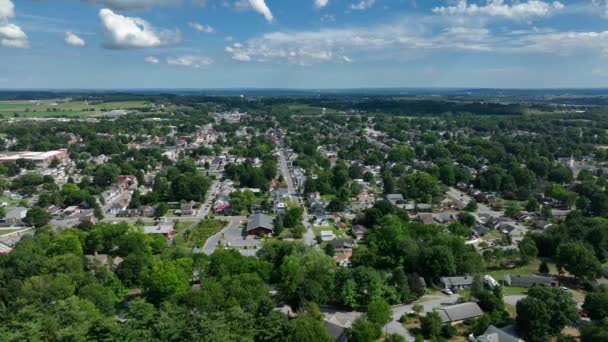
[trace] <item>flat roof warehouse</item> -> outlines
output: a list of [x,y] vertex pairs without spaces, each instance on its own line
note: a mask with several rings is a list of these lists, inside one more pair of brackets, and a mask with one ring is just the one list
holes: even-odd
[[48,161],[54,159],[61,159],[66,157],[68,153],[67,149],[62,149],[60,150],[51,151],[43,152],[33,152],[25,151],[27,152],[6,153],[0,154],[0,162],[8,162],[15,161],[21,159],[29,160],[37,162],[41,162]]

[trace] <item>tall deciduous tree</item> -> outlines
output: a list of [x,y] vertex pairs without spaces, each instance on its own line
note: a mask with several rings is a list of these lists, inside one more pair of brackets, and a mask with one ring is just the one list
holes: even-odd
[[601,273],[601,265],[591,249],[587,247],[581,242],[571,242],[562,244],[558,249],[557,260],[558,267],[561,267],[579,279],[587,278],[588,279],[596,279]]

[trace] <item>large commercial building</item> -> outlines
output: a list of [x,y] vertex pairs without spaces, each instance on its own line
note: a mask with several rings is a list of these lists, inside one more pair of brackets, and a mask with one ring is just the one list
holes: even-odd
[[52,161],[56,159],[63,160],[68,156],[68,149],[61,149],[59,150],[50,151],[44,152],[32,152],[28,151],[22,152],[8,152],[0,153],[0,163],[10,162],[14,162],[20,159],[29,160],[41,165],[46,166]]

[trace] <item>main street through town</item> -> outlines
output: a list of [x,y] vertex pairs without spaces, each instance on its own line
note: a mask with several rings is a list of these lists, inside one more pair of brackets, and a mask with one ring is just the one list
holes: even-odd
[[299,204],[303,209],[304,213],[302,222],[306,229],[306,230],[302,238],[304,243],[311,246],[316,244],[315,235],[312,226],[309,222],[311,218],[308,213],[305,203],[296,190],[293,184],[293,179],[287,161],[286,151],[283,146],[283,142],[282,138],[278,140],[279,167],[281,174],[287,185],[289,193],[293,201]]

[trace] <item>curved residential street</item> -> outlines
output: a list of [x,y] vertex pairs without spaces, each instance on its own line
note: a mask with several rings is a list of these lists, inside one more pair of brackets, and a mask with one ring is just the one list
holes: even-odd
[[[392,306],[392,321],[388,323],[384,329],[389,334],[396,334],[404,337],[409,341],[414,341],[415,337],[398,321],[405,314],[413,311],[414,304],[419,304],[423,306],[422,313],[428,313],[439,307],[456,304],[460,297],[458,294],[450,296],[436,295],[426,295],[411,304]],[[349,328],[354,320],[364,313],[356,311],[351,311],[329,308],[323,308],[322,311],[327,321]],[[514,305],[520,300],[526,297],[525,295],[515,295],[511,296],[504,296],[504,303]]]

